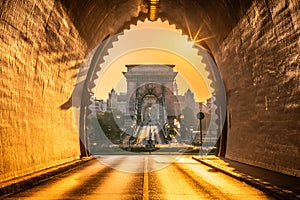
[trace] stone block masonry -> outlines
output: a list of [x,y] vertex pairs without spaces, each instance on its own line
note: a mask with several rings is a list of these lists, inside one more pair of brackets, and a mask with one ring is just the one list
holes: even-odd
[[16,1],[1,1],[0,14],[0,118],[0,180],[4,181],[72,160],[79,158],[80,154],[78,134],[74,125],[72,109],[64,110],[59,108],[71,97],[78,67],[85,55],[86,46],[73,23],[57,1],[50,1],[18,0]]
[[300,137],[299,130],[300,108],[299,63],[300,65],[299,50],[300,18],[299,11],[300,5],[299,1],[292,0],[282,1],[258,1],[253,1],[252,5],[227,37],[215,56],[223,78],[227,92],[228,100],[228,113],[230,124],[228,131],[227,157],[231,159],[292,175],[300,176],[300,161],[299,146]]

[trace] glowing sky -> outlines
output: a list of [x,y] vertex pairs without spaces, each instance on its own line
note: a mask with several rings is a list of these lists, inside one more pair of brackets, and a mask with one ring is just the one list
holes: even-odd
[[200,100],[204,100],[211,96],[202,77],[189,62],[178,56],[166,51],[155,49],[139,49],[122,56],[115,61],[105,70],[102,73],[101,79],[99,81],[99,85],[102,85],[97,90],[96,96],[103,99],[106,99],[108,93],[112,88],[116,88],[117,91],[121,91],[126,92],[126,82],[124,77],[122,73],[126,71],[125,64],[175,64],[175,71],[179,72],[176,78],[177,83],[180,94],[184,93],[189,88],[194,92],[197,99]]
[[179,94],[183,94],[189,87],[194,93],[197,101],[204,101],[210,97],[211,97],[211,93],[207,78],[207,75],[204,69],[206,65],[201,62],[202,57],[197,55],[197,51],[192,47],[193,43],[187,40],[187,37],[183,37],[180,31],[177,30],[172,26],[167,23],[146,21],[145,23],[141,23],[137,26],[131,27],[131,30],[125,32],[124,36],[119,37],[120,40],[114,44],[114,48],[110,49],[109,56],[105,57],[105,62],[101,66],[102,70],[100,71],[95,94],[96,98],[105,99],[112,88],[115,88],[117,92],[126,92],[126,82],[122,72],[126,71],[125,65],[134,64],[171,64],[175,65],[174,70],[178,72],[177,78],[176,79],[179,91]]

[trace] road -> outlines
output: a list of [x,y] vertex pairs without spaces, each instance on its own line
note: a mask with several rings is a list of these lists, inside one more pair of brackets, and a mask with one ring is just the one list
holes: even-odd
[[213,200],[220,199],[248,199],[274,199],[262,192],[248,185],[198,162],[192,159],[191,156],[185,156],[177,157],[173,156],[151,155],[146,156],[101,156],[96,159],[91,161],[72,170],[50,178],[49,180],[38,185],[30,189],[17,193],[5,198],[8,199],[28,199],[32,200],[63,199],[101,199],[108,200],[115,199],[119,200],[140,199],[168,199],[172,200],[213,199]]

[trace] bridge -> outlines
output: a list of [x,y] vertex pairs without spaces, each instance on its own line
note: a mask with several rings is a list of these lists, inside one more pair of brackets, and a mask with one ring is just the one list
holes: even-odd
[[[217,156],[293,176],[300,177],[300,159],[299,148],[300,144],[299,123],[300,116],[299,51],[300,18],[299,14],[300,2],[295,0],[247,0],[205,1],[189,0],[185,1],[175,0],[148,1],[144,0],[114,1],[48,0],[8,1],[2,0],[0,6],[0,114],[0,181],[4,182],[49,168],[90,156],[88,124],[90,100],[96,88],[106,86],[96,84],[101,66],[116,41],[142,23],[159,22],[171,27],[199,47],[216,65],[219,75],[209,72],[203,80],[212,83],[217,75],[222,82],[226,96],[225,111],[218,116],[219,121],[217,130],[219,136]],[[217,92],[222,91],[213,83],[211,87]],[[216,99],[215,104],[223,104]]]

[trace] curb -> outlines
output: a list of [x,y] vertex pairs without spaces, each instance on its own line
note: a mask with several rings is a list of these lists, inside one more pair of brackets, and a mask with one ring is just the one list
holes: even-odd
[[269,194],[277,199],[284,200],[288,199],[293,200],[299,200],[300,198],[300,194],[297,194],[292,191],[283,189],[271,184],[271,183],[261,180],[245,174],[236,170],[235,171],[229,170],[224,166],[218,164],[212,161],[206,160],[208,159],[198,158],[193,156],[192,158],[197,161],[201,162],[201,163],[218,170],[225,174],[226,174],[234,178],[244,182],[254,187],[263,191],[268,194]]
[[26,175],[25,176],[2,183],[0,183],[0,199],[2,199],[11,194],[17,192],[24,190],[41,183],[46,181],[50,178],[54,176],[67,171],[73,169],[78,166],[90,161],[94,159],[94,157],[85,157],[78,160],[72,161],[68,163],[55,166],[36,172],[32,174]]

